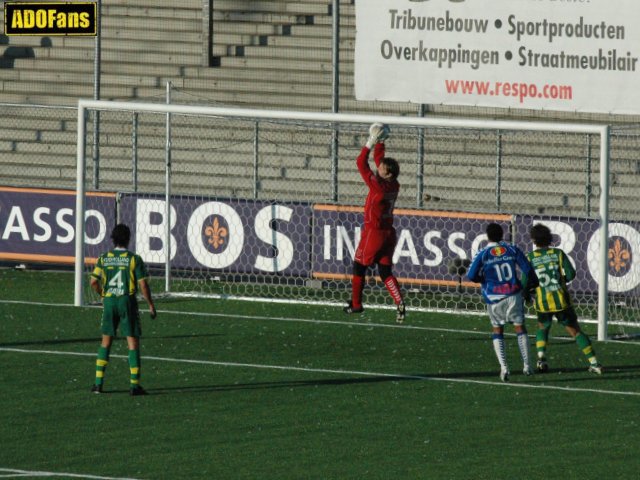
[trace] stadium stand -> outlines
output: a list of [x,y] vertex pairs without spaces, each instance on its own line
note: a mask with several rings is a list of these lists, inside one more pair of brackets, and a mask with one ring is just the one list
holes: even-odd
[[[178,7],[163,0],[110,0],[102,5],[101,99],[165,102],[166,82],[173,84],[175,103],[234,106],[268,109],[331,111],[332,48],[332,0],[283,1],[215,0],[211,19],[213,43],[208,45],[206,13],[201,0],[184,0]],[[94,39],[70,37],[0,37],[0,42],[0,103],[51,106],[51,110],[4,107],[0,122],[0,162],[4,185],[74,188],[75,178],[75,109],[78,97],[94,97]],[[426,139],[426,208],[504,210],[522,204],[528,178],[508,176],[501,179],[504,191],[500,205],[496,205],[495,136],[483,136],[467,142],[438,136]],[[585,143],[564,144],[560,153],[525,138],[511,143],[511,150],[504,152],[503,163],[524,168],[535,164],[549,186],[549,194],[539,198],[525,197],[541,211],[571,214],[584,210],[585,184],[592,173],[585,165]],[[266,144],[261,152],[269,166],[261,169],[261,197],[326,200],[326,161],[328,150],[326,138],[320,138],[303,153],[293,148],[288,153]],[[215,189],[219,195],[248,196],[252,194],[237,172],[251,172],[251,141],[244,154],[226,155],[237,163],[214,184],[212,179],[198,175],[212,151],[225,155],[209,131],[206,140],[195,145],[192,138],[203,138],[197,126],[187,121],[173,126],[176,185],[174,192]],[[355,43],[355,0],[341,1],[340,84],[340,112],[417,115],[417,105],[355,101],[353,86],[353,54]],[[123,125],[107,120],[101,123],[101,135],[108,140],[100,147],[102,188],[120,188],[116,173],[130,168],[131,146],[116,135]],[[163,185],[164,130],[161,122],[141,127],[140,135],[148,144],[141,152],[141,169],[148,174],[140,188],[156,191]],[[612,187],[613,203],[637,191],[640,174],[640,161],[636,160],[635,138],[618,138],[616,154],[629,160],[617,163]],[[341,183],[356,185],[359,181],[351,158],[341,160]],[[408,178],[403,189],[403,206],[412,206],[417,191]],[[340,201],[361,203],[360,193]],[[414,158],[415,151],[408,149],[394,154]],[[471,186],[459,180],[472,176],[475,180]],[[434,106],[431,113],[447,112]],[[352,145],[363,139],[347,138]],[[595,173],[597,152],[592,153]],[[228,138],[228,130],[216,134]]]

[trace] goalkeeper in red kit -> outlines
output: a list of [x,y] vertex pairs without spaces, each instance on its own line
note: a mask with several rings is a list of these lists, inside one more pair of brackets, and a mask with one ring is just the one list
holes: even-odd
[[[401,323],[405,320],[405,306],[398,282],[392,272],[392,259],[397,240],[396,232],[393,226],[393,210],[399,191],[399,184],[397,180],[399,173],[399,164],[395,159],[385,156],[385,146],[384,141],[389,135],[389,127],[375,122],[369,129],[369,137],[356,160],[358,170],[369,189],[364,208],[364,225],[355,255],[353,266],[351,302],[343,309],[347,314],[363,312],[362,298],[367,268],[377,263],[379,275],[397,306],[396,322]],[[376,169],[372,170],[369,165],[369,155],[372,150]]]

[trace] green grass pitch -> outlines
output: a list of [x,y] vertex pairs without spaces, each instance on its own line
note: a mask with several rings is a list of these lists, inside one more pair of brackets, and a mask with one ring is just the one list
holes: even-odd
[[[393,311],[368,309],[363,315],[345,316],[339,308],[220,300],[159,300],[156,321],[143,314],[142,383],[150,394],[144,397],[129,397],[125,341],[117,338],[108,367],[103,395],[90,394],[99,339],[99,307],[72,307],[72,274],[0,269],[0,477],[21,478],[244,479],[527,479],[637,478],[640,467],[640,345],[632,342],[593,342],[606,371],[602,377],[588,373],[585,358],[559,325],[553,327],[549,353],[550,373],[523,377],[515,337],[507,336],[508,355],[513,374],[510,384],[500,383],[487,317],[409,312],[405,325],[396,326]],[[528,321],[533,356],[535,323]]]

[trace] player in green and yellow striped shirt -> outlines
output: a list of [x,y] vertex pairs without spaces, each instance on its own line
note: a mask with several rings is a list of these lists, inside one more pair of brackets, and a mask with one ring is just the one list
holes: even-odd
[[100,256],[91,275],[90,284],[93,290],[103,298],[103,311],[101,325],[102,339],[97,358],[95,382],[91,391],[95,393],[102,393],[105,372],[113,339],[119,329],[127,338],[130,373],[130,395],[143,395],[147,393],[140,384],[140,339],[141,331],[137,297],[138,288],[148,304],[151,318],[155,318],[156,312],[149,285],[147,269],[141,257],[127,249],[130,239],[130,230],[125,224],[117,224],[113,230],[111,236],[115,248]]
[[[594,349],[588,336],[582,332],[566,284],[575,278],[576,272],[571,262],[563,250],[551,247],[552,237],[550,229],[542,224],[537,224],[531,227],[530,236],[536,248],[527,255],[539,279],[539,286],[532,292],[533,296],[532,300],[538,317],[538,327],[536,335],[536,345],[538,358],[537,365],[537,371],[542,373],[547,371],[546,352],[551,325],[554,317],[564,326],[566,330],[573,338],[590,363],[589,371],[598,374],[602,374],[602,366],[598,363]],[[527,284],[523,277],[523,284]]]

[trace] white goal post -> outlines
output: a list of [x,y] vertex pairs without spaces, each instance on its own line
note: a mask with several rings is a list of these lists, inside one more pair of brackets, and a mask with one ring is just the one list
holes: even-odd
[[[409,129],[417,133],[425,129],[438,129],[446,135],[450,132],[481,131],[498,135],[502,132],[534,132],[585,135],[593,136],[599,144],[599,191],[599,208],[593,219],[598,225],[598,252],[592,252],[594,263],[600,266],[597,270],[597,307],[598,339],[603,340],[607,338],[608,306],[608,269],[602,267],[608,265],[610,128],[606,125],[529,121],[505,121],[456,118],[443,118],[349,114],[338,114],[295,111],[262,110],[212,107],[187,105],[87,100],[78,101],[77,142],[77,165],[76,232],[85,232],[85,236],[78,233],[75,238],[75,276],[74,303],[77,307],[85,304],[85,284],[87,272],[86,257],[86,200],[88,191],[87,180],[87,119],[90,111],[111,112],[123,115],[152,114],[161,119],[168,119],[178,115],[183,119],[205,119],[213,121],[225,121],[246,120],[252,122],[257,133],[263,122],[287,122],[302,125],[307,129],[297,135],[306,135],[317,123],[334,129],[341,125],[357,126],[363,132],[372,122],[382,122],[390,125],[392,130],[392,142],[394,133]],[[167,174],[163,195],[156,192],[155,205],[165,210],[156,213],[165,215],[166,242],[164,246],[169,252],[158,265],[166,262],[165,276],[171,275],[169,260],[171,256],[171,235],[169,231],[177,213],[171,208],[171,184]],[[361,138],[349,133],[349,142],[356,138],[351,147],[353,151],[362,145]],[[285,212],[272,207],[270,222],[275,218],[284,218]],[[316,202],[341,205],[334,197]],[[279,166],[282,178],[286,176],[283,172],[290,167]],[[414,209],[407,214],[420,215],[420,208]],[[172,159],[167,158],[165,167],[170,170]],[[165,146],[170,149],[171,139],[167,137]],[[468,139],[469,149],[474,144],[473,139]],[[283,149],[276,146],[274,156]],[[274,238],[278,237],[278,232],[270,231]],[[283,245],[273,244],[274,250]],[[101,121],[101,128],[109,123]],[[364,202],[364,195],[360,195],[360,202]],[[157,148],[155,153],[162,152],[162,148]],[[353,161],[356,157],[349,157],[347,161]],[[241,174],[251,174],[250,169]],[[537,165],[529,165],[532,171]],[[349,200],[346,205],[355,205]],[[526,168],[521,174],[527,175]],[[263,185],[265,181],[253,185]],[[419,141],[425,141],[424,136]]]

